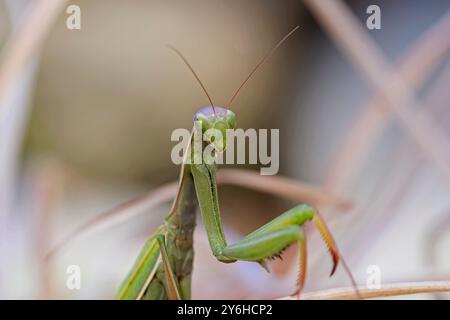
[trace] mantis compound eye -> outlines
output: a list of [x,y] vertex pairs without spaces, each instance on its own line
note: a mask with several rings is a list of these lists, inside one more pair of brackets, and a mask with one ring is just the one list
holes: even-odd
[[215,150],[219,152],[223,152],[226,148],[227,130],[236,128],[236,117],[234,112],[222,107],[216,107],[208,106],[203,108],[202,108],[197,112],[193,118],[194,122],[199,121],[196,125],[200,125],[207,141],[212,144]]
[[228,129],[235,129],[236,127],[236,117],[235,113],[230,110],[227,110],[226,119],[228,127]]
[[216,107],[208,106],[200,109],[196,112],[193,118],[193,121],[201,121],[202,127],[203,132],[211,128],[216,128],[220,130],[224,127],[227,129],[234,129],[236,126],[236,118],[235,113],[228,109],[222,107],[214,106]]

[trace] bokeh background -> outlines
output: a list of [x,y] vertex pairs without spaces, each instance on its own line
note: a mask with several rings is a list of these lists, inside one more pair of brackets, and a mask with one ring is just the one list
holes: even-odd
[[[172,129],[190,127],[193,113],[208,103],[193,77],[166,44],[175,45],[190,60],[217,105],[225,104],[258,60],[293,27],[300,25],[299,31],[258,71],[233,104],[241,128],[280,128],[280,174],[352,202],[352,207],[344,210],[328,206],[320,208],[359,284],[365,285],[373,265],[379,268],[382,283],[436,281],[449,285],[450,205],[449,83],[450,79],[450,2],[446,0],[420,1],[275,1],[211,0],[168,1],[142,0],[124,1],[2,0],[0,6],[0,298],[111,299],[146,238],[162,221],[171,203],[153,208],[104,230],[73,241],[50,260],[44,259],[47,252],[73,230],[106,210],[177,178],[179,168],[170,161]],[[220,264],[211,256],[200,220],[196,232],[193,298],[217,299],[274,298],[288,295],[295,287],[297,264],[295,246],[286,251],[284,260],[271,263],[272,274],[251,263]],[[225,185],[220,191],[223,218],[230,243],[292,206],[294,202],[245,189]],[[314,228],[308,228],[310,256],[306,292],[351,284],[342,269],[329,279],[330,259]],[[366,29],[366,8],[373,3],[381,7],[381,30]],[[68,265],[79,265],[82,271],[81,290],[66,289]],[[68,30],[66,7],[77,4],[81,9],[81,30]],[[401,298],[448,298],[444,295],[423,294]]]

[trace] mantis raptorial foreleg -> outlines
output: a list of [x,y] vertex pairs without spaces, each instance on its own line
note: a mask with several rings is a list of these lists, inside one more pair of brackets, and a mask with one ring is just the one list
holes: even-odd
[[332,255],[334,263],[331,274],[333,274],[339,261],[339,256],[337,248],[331,236],[316,210],[305,204],[299,205],[287,211],[234,244],[227,245],[222,228],[216,183],[216,170],[215,165],[203,164],[197,165],[193,164],[191,169],[204,225],[207,232],[209,242],[213,253],[218,260],[224,262],[233,262],[238,260],[247,261],[253,261],[265,266],[265,260],[280,255],[285,248],[294,243],[298,243],[300,255],[298,282],[298,288],[295,293],[299,293],[304,285],[306,270],[306,239],[302,226],[307,222],[313,220],[318,228]]
[[[172,260],[169,255],[166,243],[166,233],[159,233],[149,239],[143,249],[127,279],[122,287],[119,291],[117,298],[122,299],[148,299],[163,298],[166,294],[168,299],[177,300],[182,299],[181,290],[177,277],[174,271]],[[152,287],[150,284],[158,272],[163,278],[158,281],[153,281]]]
[[175,300],[180,300],[181,298],[180,289],[178,281],[174,273],[173,269],[172,262],[167,251],[166,243],[165,242],[166,240],[164,235],[158,235],[157,240],[161,255],[162,261],[164,268],[164,274],[166,278],[166,289],[170,299]]
[[[227,245],[223,230],[219,206],[216,176],[216,166],[213,159],[203,159],[203,153],[197,154],[191,146],[195,146],[194,140],[198,133],[204,134],[209,129],[218,130],[222,138],[217,140],[210,139],[199,144],[205,148],[211,146],[215,153],[225,151],[227,130],[236,128],[236,116],[230,109],[215,106],[201,81],[187,61],[180,52],[172,47],[191,70],[209,99],[211,105],[201,109],[194,116],[195,123],[190,142],[181,171],[177,196],[171,211],[164,224],[145,246],[119,292],[118,297],[129,299],[162,299],[166,298],[177,299],[190,297],[190,277],[192,269],[192,234],[195,223],[195,208],[198,203],[213,255],[221,262],[230,263],[240,260],[256,262],[267,269],[265,260],[281,255],[282,251],[291,244],[298,243],[300,264],[297,289],[294,294],[299,295],[304,285],[306,273],[306,237],[302,227],[306,222],[313,221],[328,246],[334,262],[331,274],[335,271],[340,257],[335,243],[325,224],[315,209],[305,204],[296,206],[233,244]],[[239,91],[262,63],[273,53],[275,49],[295,31],[297,27],[282,39],[257,65],[232,97],[229,104],[231,104]]]

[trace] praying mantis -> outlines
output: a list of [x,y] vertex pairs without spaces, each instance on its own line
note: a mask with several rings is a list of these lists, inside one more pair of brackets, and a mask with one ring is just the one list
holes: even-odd
[[[194,155],[191,141],[180,171],[177,193],[170,212],[165,221],[148,240],[142,249],[131,270],[120,287],[116,299],[190,299],[192,266],[194,254],[192,249],[197,205],[200,209],[201,217],[206,230],[212,254],[221,262],[228,263],[239,261],[253,261],[267,269],[266,260],[281,255],[284,249],[293,244],[298,243],[299,265],[297,289],[292,295],[299,296],[305,284],[307,265],[307,248],[306,237],[303,226],[310,221],[315,224],[327,246],[333,261],[331,276],[335,271],[341,258],[336,244],[324,221],[316,209],[306,204],[295,206],[234,244],[227,244],[222,226],[216,177],[216,166],[215,161],[198,163],[191,161]],[[176,48],[169,46],[170,49],[174,50],[188,67],[207,96],[210,105],[199,110],[194,117],[194,121],[200,122],[200,127],[194,127],[191,138],[192,140],[196,129],[203,133],[209,129],[216,129],[225,136],[225,130],[236,128],[236,115],[229,108],[239,92],[255,72],[275,51],[280,45],[299,28],[296,27],[274,46],[259,62],[239,87],[228,103],[228,108],[215,106],[205,87],[190,64]],[[204,142],[203,147],[212,147],[215,152],[223,152],[226,147],[226,140],[212,140]],[[353,282],[352,274],[346,268]]]

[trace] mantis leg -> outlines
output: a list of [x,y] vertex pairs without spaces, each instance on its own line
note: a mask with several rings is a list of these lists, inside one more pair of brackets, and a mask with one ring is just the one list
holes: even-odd
[[299,241],[298,250],[299,248],[299,269],[297,283],[297,290],[292,294],[295,296],[299,297],[301,292],[304,287],[306,277],[307,269],[307,241],[305,236],[302,241]]
[[173,271],[172,265],[169,257],[167,251],[164,235],[158,235],[157,240],[160,250],[163,264],[164,272],[166,279],[167,292],[170,299],[173,300],[181,300],[180,289],[177,279]]
[[333,261],[332,275],[336,269],[340,256],[336,245],[326,225],[316,210],[307,204],[299,205],[287,211],[234,244],[228,245],[224,236],[221,221],[215,175],[215,165],[193,165],[191,169],[203,222],[207,233],[210,246],[215,257],[220,261],[228,263],[239,260],[246,261],[255,261],[265,268],[265,260],[280,255],[285,248],[294,243],[298,243],[300,252],[300,266],[297,296],[304,285],[306,269],[306,241],[302,226],[309,221],[314,222],[330,251]]
[[263,264],[265,259],[279,257],[284,249],[288,246],[294,243],[298,243],[299,253],[299,262],[298,285],[297,289],[294,294],[298,296],[303,288],[305,283],[307,268],[307,254],[306,237],[303,228],[303,224],[308,221],[313,220],[318,227],[332,254],[334,262],[333,271],[334,272],[338,259],[337,252],[332,241],[329,237],[326,229],[316,211],[311,207],[304,205],[300,205],[289,210],[272,221],[253,232],[234,244],[226,246],[222,251],[222,256],[227,259],[250,261],[254,261]]
[[159,257],[160,256],[157,242],[154,234],[146,243],[142,249],[131,270],[123,282],[116,296],[117,299],[128,299],[126,300],[142,299],[143,296],[148,288],[150,282],[159,268],[161,261]]
[[[116,298],[121,299],[175,299],[181,299],[180,290],[177,278],[175,277],[172,264],[168,252],[166,244],[166,234],[162,226],[156,234],[149,239],[142,250],[131,271],[123,283]],[[160,281],[153,281],[158,274],[161,274]]]

